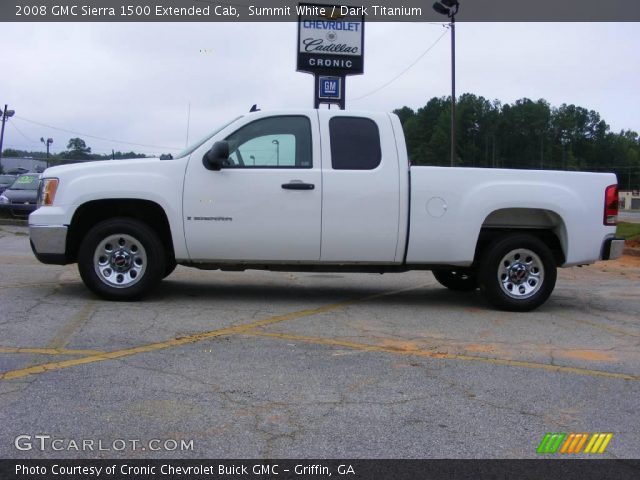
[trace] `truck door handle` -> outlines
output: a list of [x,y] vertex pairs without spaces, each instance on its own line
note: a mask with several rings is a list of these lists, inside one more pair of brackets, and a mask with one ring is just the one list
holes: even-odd
[[311,190],[315,189],[315,185],[314,184],[306,183],[299,181],[291,181],[291,182],[284,184],[280,185],[283,189],[294,190]]

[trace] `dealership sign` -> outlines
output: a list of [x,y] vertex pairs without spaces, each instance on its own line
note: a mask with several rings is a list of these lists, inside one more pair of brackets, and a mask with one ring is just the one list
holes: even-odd
[[338,77],[323,76],[319,76],[318,89],[318,97],[321,99],[328,99],[339,100],[343,97],[341,95],[342,85],[342,78]]
[[[361,11],[352,7],[334,5],[301,3],[298,7],[297,71],[314,74],[316,78],[315,95],[315,105],[317,109],[319,103],[339,103],[344,109],[344,76],[362,74],[364,65],[364,17]],[[335,77],[330,83],[319,81],[319,75]],[[336,90],[328,89],[329,85]]]
[[360,15],[350,15],[351,9],[343,6],[310,4],[300,4],[298,8],[299,15],[298,34],[298,53],[297,70],[301,72],[351,75],[363,73],[364,47],[364,17]]

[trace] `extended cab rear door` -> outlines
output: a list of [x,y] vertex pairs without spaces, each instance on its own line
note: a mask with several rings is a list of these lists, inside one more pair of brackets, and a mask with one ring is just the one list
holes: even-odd
[[390,117],[386,114],[361,114],[335,110],[319,110],[322,153],[322,172],[323,180],[321,261],[335,263],[396,263],[401,261],[397,254],[398,250],[400,204],[400,189],[398,155]]

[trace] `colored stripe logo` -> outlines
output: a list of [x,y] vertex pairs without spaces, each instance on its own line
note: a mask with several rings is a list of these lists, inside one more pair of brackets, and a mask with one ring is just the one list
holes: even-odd
[[613,437],[612,433],[565,433],[550,432],[545,434],[537,449],[537,454],[578,454],[582,453],[587,454],[600,454],[604,453],[608,445]]

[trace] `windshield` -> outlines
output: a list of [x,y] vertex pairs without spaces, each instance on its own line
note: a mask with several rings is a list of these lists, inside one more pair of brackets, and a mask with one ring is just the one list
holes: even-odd
[[242,117],[237,117],[231,121],[226,123],[212,132],[207,135],[199,140],[176,155],[174,158],[181,158],[189,155],[201,146],[211,138],[219,132],[228,126],[236,121]]
[[12,175],[0,175],[0,184],[3,185],[9,185],[13,183],[15,181],[16,177]]
[[39,175],[20,175],[10,187],[11,190],[37,190],[39,182]]

